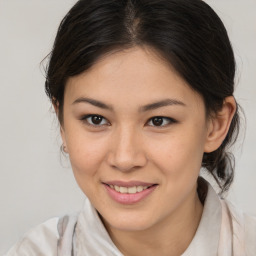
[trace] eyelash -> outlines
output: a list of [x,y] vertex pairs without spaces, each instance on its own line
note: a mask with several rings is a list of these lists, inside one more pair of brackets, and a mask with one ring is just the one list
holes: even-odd
[[98,124],[89,123],[87,119],[91,118],[92,117],[99,117],[105,120],[108,120],[103,117],[104,116],[93,114],[91,114],[89,115],[84,116],[81,118],[81,122],[82,120],[85,124],[93,127],[96,128],[103,127],[101,126],[105,125],[103,126],[108,125],[110,124],[96,125]]
[[[83,116],[80,120],[86,124],[86,125],[91,126],[94,128],[101,128],[103,126],[108,126],[110,125],[108,121],[103,116],[95,114],[91,114],[89,115]],[[178,122],[178,121],[174,119],[169,117],[159,116],[155,116],[148,119],[147,123],[151,122],[152,123],[154,118],[159,118],[167,121],[169,123],[167,124],[158,126],[156,125],[148,125],[154,127],[163,128],[170,125]],[[107,124],[94,124],[91,122],[90,124],[88,121],[89,118],[93,118],[91,117],[98,117],[103,119],[101,120],[106,120],[107,122]]]

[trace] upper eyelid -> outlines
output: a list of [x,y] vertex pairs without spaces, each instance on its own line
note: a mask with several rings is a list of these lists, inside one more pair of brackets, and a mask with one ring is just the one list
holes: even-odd
[[161,116],[157,115],[159,116],[154,116],[149,118],[148,121],[154,119],[152,118],[157,118],[155,117],[166,119],[175,121],[175,119],[170,117],[165,116]]
[[80,119],[86,119],[93,116],[98,116],[103,118],[107,120],[108,119],[103,116],[98,114],[88,114],[86,115],[82,115]]
[[[158,118],[168,119],[173,121],[177,121],[175,119],[170,117],[165,116],[161,116],[157,115],[155,116],[153,116],[147,119],[148,121],[154,119],[152,118],[160,117]],[[99,114],[87,114],[89,115],[84,115],[79,119],[84,119],[94,116],[98,116],[104,118],[105,120],[109,120],[103,116]]]

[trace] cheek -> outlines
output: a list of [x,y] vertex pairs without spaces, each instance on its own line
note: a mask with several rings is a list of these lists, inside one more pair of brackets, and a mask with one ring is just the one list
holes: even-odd
[[185,132],[178,133],[174,136],[170,136],[160,141],[155,141],[151,151],[151,158],[153,159],[154,163],[164,174],[166,176],[176,178],[172,180],[182,179],[186,179],[190,176],[197,176],[200,170],[202,160],[204,144],[203,139],[203,133],[189,130]]
[[97,191],[98,186],[95,186],[95,184],[99,183],[100,177],[100,173],[97,171],[101,169],[101,167],[105,154],[105,149],[103,144],[97,142],[97,140],[82,139],[80,138],[79,142],[75,139],[71,140],[69,146],[69,156],[73,172],[75,178],[77,183],[84,194],[90,198],[93,198],[93,196]]
[[77,132],[74,136],[70,136],[70,138],[67,142],[68,146],[70,160],[75,176],[92,176],[96,174],[99,167],[104,160],[106,153],[106,147],[104,141],[94,138],[94,136],[89,136],[85,134],[81,133],[81,137]]

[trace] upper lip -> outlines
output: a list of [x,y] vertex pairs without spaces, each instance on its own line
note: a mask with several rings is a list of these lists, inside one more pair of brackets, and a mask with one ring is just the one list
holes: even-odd
[[115,185],[121,187],[126,187],[141,186],[145,186],[149,187],[150,186],[155,185],[155,183],[151,183],[139,181],[121,181],[116,180],[112,181],[107,181],[102,183],[109,185],[113,185],[113,186]]

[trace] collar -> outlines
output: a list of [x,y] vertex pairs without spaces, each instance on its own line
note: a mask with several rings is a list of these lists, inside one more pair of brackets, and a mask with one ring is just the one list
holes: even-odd
[[218,249],[220,234],[221,226],[222,212],[222,208],[220,200],[218,196],[210,184],[207,182],[208,186],[208,190],[204,205],[203,213],[198,228],[194,237],[192,241],[186,251],[181,256],[189,256],[194,255],[203,256],[207,255],[208,256],[214,256],[218,255]]
[[95,208],[93,207],[88,198],[86,198],[84,207],[83,211],[79,214],[75,232],[75,242],[74,251],[75,251],[74,255],[80,256],[85,255],[94,255],[117,256],[122,256],[124,255],[120,252],[111,239],[100,218]]

